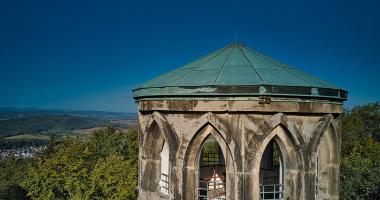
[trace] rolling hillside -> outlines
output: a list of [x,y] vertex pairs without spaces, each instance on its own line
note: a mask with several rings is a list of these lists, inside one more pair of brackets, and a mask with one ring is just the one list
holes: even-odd
[[36,116],[13,118],[0,121],[0,136],[6,136],[22,134],[47,134],[52,132],[56,133],[60,133],[66,131],[71,131],[79,129],[84,129],[96,127],[102,127],[111,125],[111,123],[106,121],[94,118],[83,117],[67,115],[39,115],[41,116]]

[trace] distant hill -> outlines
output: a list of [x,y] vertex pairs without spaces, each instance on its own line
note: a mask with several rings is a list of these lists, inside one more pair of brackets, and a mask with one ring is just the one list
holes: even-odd
[[102,127],[107,126],[112,124],[106,121],[94,118],[74,116],[68,115],[40,115],[38,116],[32,116],[12,118],[0,121],[0,136],[5,136],[23,134],[41,134],[54,132],[57,133],[66,131],[70,131],[80,129],[84,129],[96,127]]
[[135,127],[136,123],[136,113],[125,113],[97,111],[79,111],[47,109],[23,108],[8,108],[0,107],[0,137],[24,134],[43,134],[58,133],[56,134],[71,132],[75,130],[88,129],[99,127],[112,126],[123,128],[128,128]]
[[69,115],[83,117],[96,118],[104,120],[135,120],[136,118],[136,113],[113,112],[101,111],[76,111],[60,109],[48,109],[26,108],[18,108],[0,107],[0,120],[23,117],[35,116],[46,115]]

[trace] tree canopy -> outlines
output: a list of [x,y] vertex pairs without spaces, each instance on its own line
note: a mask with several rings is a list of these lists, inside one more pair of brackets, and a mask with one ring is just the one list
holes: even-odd
[[24,159],[14,158],[10,157],[0,162],[0,199],[10,199],[14,200],[19,199],[27,199],[26,197],[27,191],[19,185],[27,176],[28,171],[32,164],[30,159]]
[[341,188],[340,193],[341,199],[380,199],[380,118],[380,103],[374,103],[355,107],[351,110],[347,110],[343,115],[342,120],[343,125],[342,138],[341,173]]
[[137,160],[137,156],[128,156],[128,152],[138,153],[138,144],[134,141],[128,141],[128,139],[136,138],[137,132],[132,130],[126,133],[119,129],[109,128],[105,128],[94,132],[88,140],[84,141],[73,139],[69,139],[57,145],[51,153],[37,160],[29,171],[28,176],[21,184],[28,192],[28,196],[32,199],[132,199],[136,199],[137,195],[136,191],[137,185]]

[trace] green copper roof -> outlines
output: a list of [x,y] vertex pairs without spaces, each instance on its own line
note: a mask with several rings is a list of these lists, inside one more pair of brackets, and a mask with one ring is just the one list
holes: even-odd
[[240,44],[232,44],[209,54],[195,61],[162,75],[152,80],[147,82],[133,90],[134,99],[161,97],[191,97],[232,96],[280,96],[301,97],[324,98],[334,99],[342,101],[346,99],[347,92],[314,76],[310,75],[299,69],[283,64]]

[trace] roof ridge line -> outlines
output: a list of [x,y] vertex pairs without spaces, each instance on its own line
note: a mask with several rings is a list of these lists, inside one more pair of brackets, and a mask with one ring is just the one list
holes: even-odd
[[250,65],[253,69],[260,79],[262,83],[263,84],[264,84],[264,80],[263,79],[260,75],[256,69],[245,54],[244,54],[243,50],[239,47],[238,47],[241,52]]
[[[189,74],[194,71],[194,69],[200,68],[198,67],[194,68],[190,68],[192,69],[188,72],[184,74],[175,80],[170,83],[170,84],[174,84],[175,83],[181,79],[185,77]],[[226,47],[223,48],[219,50],[221,51],[218,52],[213,56],[203,63],[201,66],[206,63],[210,61],[211,60],[212,60],[223,52],[228,48]]]
[[[273,64],[277,65],[278,66],[284,70],[285,71],[291,74],[295,77],[305,82],[311,86],[314,86],[308,81],[307,81],[304,79],[300,77],[292,72],[291,72],[284,68],[287,68],[281,65],[283,64],[277,63],[278,62],[271,60],[273,59],[267,59],[269,58],[264,55],[256,51],[251,50],[253,49],[247,48],[248,49],[253,53],[270,62]],[[299,69],[297,68],[293,67],[296,69]]]
[[231,48],[231,50],[228,55],[221,68],[218,73],[216,78],[214,79],[213,84],[214,86],[216,82],[219,78],[221,73],[224,68],[225,64],[229,58],[233,50],[233,48]]
[[209,56],[209,55],[221,53],[219,52],[224,51],[222,50],[226,48],[227,47],[223,47],[223,48],[215,50],[209,53],[208,53],[205,55],[195,59],[196,60],[190,61],[190,62],[180,66],[178,66],[179,68],[177,69],[186,68],[194,68],[192,67],[184,67],[186,66],[193,63],[197,62],[201,62],[199,61],[201,60]]

